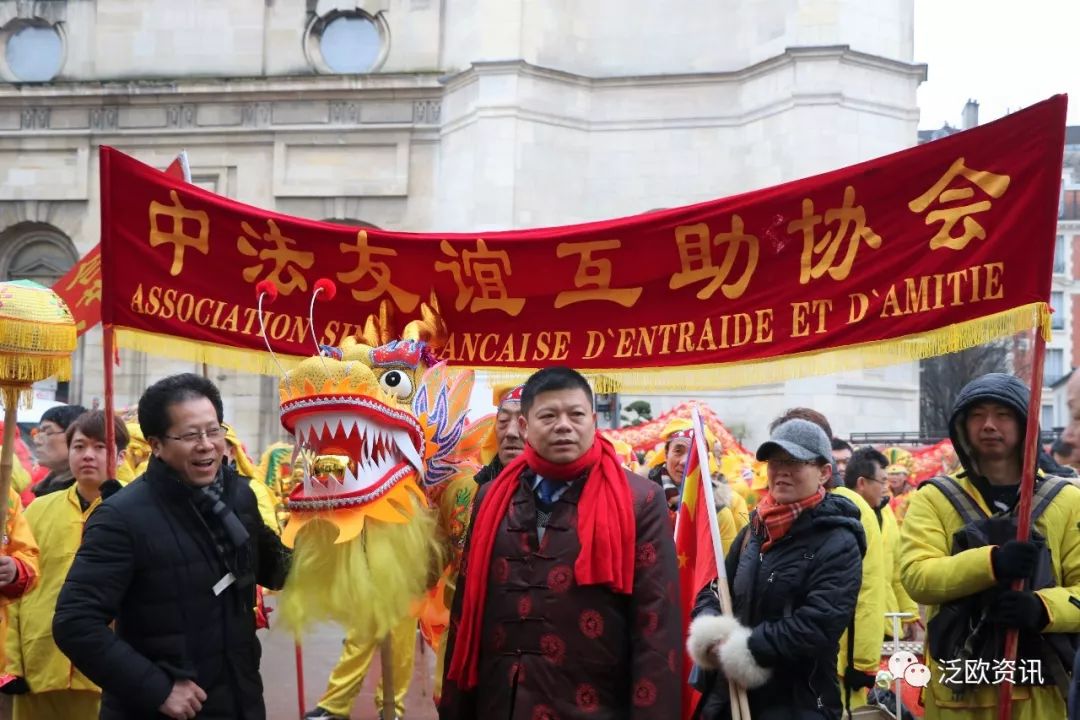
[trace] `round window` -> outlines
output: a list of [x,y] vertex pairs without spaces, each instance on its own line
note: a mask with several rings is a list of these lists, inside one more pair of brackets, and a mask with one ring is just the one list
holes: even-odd
[[5,55],[7,64],[13,76],[20,81],[29,82],[46,82],[51,80],[60,72],[64,55],[63,40],[57,29],[51,25],[28,24],[11,31],[7,38]]
[[325,25],[320,38],[320,50],[327,67],[333,72],[343,74],[353,74],[367,72],[373,68],[380,55],[382,42],[378,27],[372,20],[365,16],[357,15],[341,15],[331,20]]

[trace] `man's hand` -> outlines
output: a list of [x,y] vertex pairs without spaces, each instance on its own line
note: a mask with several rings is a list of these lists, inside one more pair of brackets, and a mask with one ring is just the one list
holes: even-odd
[[0,587],[8,585],[16,580],[18,574],[17,565],[14,559],[9,556],[0,556]]
[[1048,611],[1039,596],[1031,592],[1008,590],[1001,593],[991,604],[988,614],[991,621],[1009,627],[1036,632],[1041,632],[1050,622]]
[[191,720],[202,709],[202,704],[207,698],[206,692],[191,680],[180,680],[175,682],[169,696],[158,709],[163,714],[174,720]]
[[995,547],[992,551],[991,558],[992,567],[995,578],[999,581],[1010,581],[1030,578],[1034,573],[1039,559],[1039,549],[1034,543],[1011,540],[999,547]]

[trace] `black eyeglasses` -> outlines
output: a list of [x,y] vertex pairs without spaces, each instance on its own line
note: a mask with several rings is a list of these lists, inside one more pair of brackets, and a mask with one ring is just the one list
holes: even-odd
[[204,438],[211,441],[215,441],[220,439],[225,435],[225,430],[221,427],[217,427],[205,430],[189,432],[178,436],[163,434],[164,438],[183,442],[189,444],[193,444]]

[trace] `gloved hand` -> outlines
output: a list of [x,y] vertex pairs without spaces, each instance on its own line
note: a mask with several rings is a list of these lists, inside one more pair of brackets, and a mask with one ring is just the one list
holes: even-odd
[[100,487],[101,500],[104,501],[123,488],[117,479],[108,479]]
[[7,695],[16,695],[29,693],[30,689],[25,679],[20,676],[6,674],[0,677],[0,693]]
[[998,581],[1009,581],[1029,578],[1034,574],[1038,560],[1039,549],[1034,543],[1011,540],[992,550],[991,559],[992,566],[995,577]]
[[873,688],[876,682],[876,675],[871,675],[851,667],[845,670],[844,681],[845,686],[850,688],[854,691]]
[[1022,630],[1040,632],[1049,624],[1049,614],[1043,602],[1036,594],[1029,592],[1006,590],[993,600],[988,610],[989,619],[995,623]]

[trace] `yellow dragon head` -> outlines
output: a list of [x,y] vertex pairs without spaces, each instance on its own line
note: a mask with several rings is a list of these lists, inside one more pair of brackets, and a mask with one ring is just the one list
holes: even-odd
[[431,504],[448,481],[476,469],[464,456],[469,448],[466,414],[473,383],[472,371],[452,371],[434,355],[446,332],[434,307],[423,305],[422,319],[408,324],[399,339],[389,339],[390,318],[384,306],[379,318],[370,318],[361,339],[346,338],[339,347],[322,347],[319,356],[307,358],[282,378],[279,388],[282,425],[295,436],[294,467],[304,473],[286,501],[290,516],[282,540],[295,548],[292,570],[281,598],[282,617],[296,631],[315,621],[334,620],[371,637],[382,637],[438,579],[449,555],[445,535],[439,531],[439,515]]

